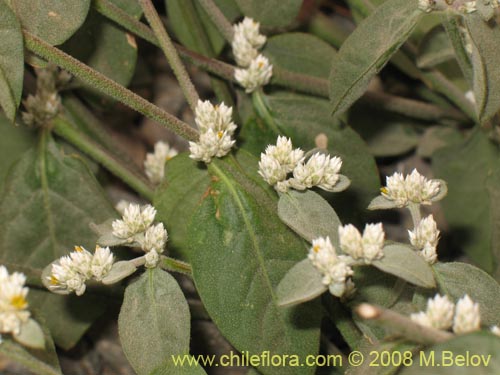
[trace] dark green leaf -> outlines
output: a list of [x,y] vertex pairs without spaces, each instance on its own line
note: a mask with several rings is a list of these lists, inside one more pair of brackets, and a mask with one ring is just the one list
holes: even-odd
[[458,130],[454,128],[446,126],[434,126],[427,129],[426,130],[420,139],[419,144],[417,150],[417,154],[422,157],[427,158],[431,158],[435,152],[444,147],[456,144],[462,143],[463,139],[462,133]]
[[480,303],[480,311],[482,324],[488,326],[500,324],[500,286],[492,277],[480,269],[469,264],[457,262],[449,263],[437,263],[433,266],[440,293],[450,296],[455,302],[466,294],[475,302]]
[[304,239],[311,243],[313,239],[320,237],[329,237],[335,247],[339,249],[339,241],[338,228],[341,224],[340,220],[332,207],[319,195],[312,191],[299,192],[291,190],[287,193],[281,195],[278,205],[278,214],[281,220]]
[[469,334],[457,336],[457,337],[440,344],[435,345],[425,350],[420,352],[418,356],[413,356],[413,363],[411,367],[402,367],[398,374],[407,375],[419,375],[426,372],[431,373],[424,369],[430,369],[433,375],[494,375],[500,373],[500,358],[498,354],[500,350],[500,339],[492,334],[484,332],[477,332]]
[[424,287],[425,288],[434,288],[436,284],[432,270],[429,264],[410,247],[400,244],[394,244],[383,247],[384,255],[381,259],[375,260],[372,263],[375,267],[383,271],[394,275],[415,285]]
[[35,1],[29,0],[11,0],[11,4],[19,19],[24,28],[52,45],[58,45],[64,42],[76,32],[84,22],[90,7],[90,0],[39,0]]
[[154,370],[150,375],[206,375],[206,371],[202,367],[198,365],[194,365],[196,359],[193,357],[189,357],[193,364],[188,365],[188,359],[187,361],[188,355],[182,357],[183,359],[186,358],[183,366],[175,365],[170,361]]
[[[29,150],[9,173],[0,207],[0,218],[4,224],[0,228],[0,261],[20,266],[30,267],[41,271],[49,263],[72,250],[74,245],[82,245],[89,249],[94,249],[96,237],[89,227],[90,223],[94,221],[100,222],[117,214],[103,194],[102,189],[82,161],[77,158],[63,155],[53,141],[43,137],[37,151]],[[69,298],[54,295],[46,291],[32,289],[29,295],[30,307],[40,309],[57,344],[65,349],[73,346],[93,321],[104,310],[105,300],[89,295],[79,298],[73,296]]]
[[316,148],[315,139],[318,135],[323,134],[328,138],[328,150],[330,154],[340,156],[343,162],[341,173],[351,179],[351,185],[346,191],[339,194],[329,194],[329,199],[334,200],[335,210],[344,221],[354,221],[358,219],[357,215],[367,207],[370,201],[378,192],[380,186],[377,168],[374,160],[368,151],[366,145],[359,136],[352,128],[333,119],[330,114],[328,101],[309,96],[287,93],[276,93],[265,97],[266,102],[273,119],[280,131],[291,138],[295,146],[299,146],[306,150]]
[[498,44],[500,40],[500,26],[496,23],[487,23],[477,14],[473,13],[464,18],[470,35],[473,47],[472,61],[473,67],[473,86],[476,103],[477,114],[481,122],[484,123],[493,117],[500,108],[500,71],[498,67],[500,64],[500,55],[498,52]]
[[427,33],[420,44],[417,59],[417,65],[421,68],[430,68],[442,63],[450,60],[455,57],[455,52],[453,47],[451,44],[447,34],[442,25],[438,25]]
[[332,60],[335,54],[335,50],[328,44],[315,36],[308,34],[295,32],[297,33],[288,33],[282,34],[269,38],[263,51],[264,55],[269,58],[271,63],[275,66],[297,73],[310,75],[327,79],[329,74]]
[[281,306],[289,306],[309,301],[317,297],[327,291],[328,287],[322,283],[322,277],[319,271],[314,267],[309,259],[304,259],[291,268],[277,287],[276,292],[278,299],[278,304]]
[[302,4],[302,0],[235,0],[244,15],[252,18],[260,22],[263,26],[276,27],[283,27],[292,23],[297,16],[300,10]]
[[0,47],[0,108],[3,109],[9,120],[14,121],[15,115],[18,107],[20,103],[23,86],[24,66],[24,52],[23,39],[20,25],[15,15],[7,4],[5,0],[0,0],[0,40],[2,41]]
[[367,17],[344,42],[338,53],[334,58],[330,74],[330,97],[334,114],[338,115],[346,111],[365,91],[373,77],[382,69],[392,56],[407,39],[423,14],[418,8],[418,2],[414,0],[388,0]]
[[186,254],[188,243],[186,236],[188,224],[192,215],[201,203],[202,197],[209,192],[210,178],[206,169],[191,159],[187,153],[182,153],[167,162],[165,172],[165,176],[163,184],[156,191],[154,201],[154,205],[157,210],[157,220],[163,222],[169,233],[169,240],[168,247],[172,246],[174,251],[184,259]]
[[491,209],[488,191],[486,187],[486,181],[498,168],[499,153],[497,148],[480,129],[476,129],[464,142],[441,149],[434,153],[432,163],[435,175],[446,181],[450,187],[447,197],[441,203],[450,228],[451,244],[457,251],[462,250],[466,252],[472,260],[487,272],[491,272],[495,269],[495,265],[491,247],[492,243]]
[[[278,218],[276,193],[269,187],[264,188],[256,182],[256,172],[249,176],[246,171],[257,171],[257,160],[249,157],[245,164],[216,160],[211,163],[209,169],[214,176],[210,191],[193,217],[189,229],[191,244],[189,256],[197,289],[208,312],[223,334],[236,348],[253,354],[268,350],[273,354],[294,353],[299,355],[316,353],[319,334],[320,309],[317,303],[310,303],[288,308],[279,307],[275,288],[290,268],[307,255],[302,241],[287,228]],[[275,368],[261,367],[260,371],[265,374],[289,374],[289,369],[281,367]],[[302,367],[296,370],[297,374],[311,373],[314,369]]]
[[138,375],[148,375],[162,364],[172,360],[171,356],[189,353],[190,327],[190,317],[189,308],[183,293],[176,281],[170,274],[158,268],[147,270],[139,279],[127,287],[123,303],[118,320],[120,339],[124,351],[130,363]]

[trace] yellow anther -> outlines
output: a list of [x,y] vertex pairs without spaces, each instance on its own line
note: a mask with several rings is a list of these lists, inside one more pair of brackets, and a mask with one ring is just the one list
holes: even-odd
[[25,296],[19,295],[12,297],[11,301],[10,302],[11,306],[15,307],[17,309],[23,309],[27,306],[27,302],[24,297]]
[[320,250],[320,246],[319,245],[315,245],[313,248],[313,251],[316,253]]
[[74,246],[74,250],[78,252],[82,252],[85,250],[80,246]]
[[382,193],[387,194],[388,194],[388,189],[386,187],[382,187],[380,190]]
[[223,136],[223,131],[219,131],[217,134],[217,135],[220,140]]
[[53,285],[57,285],[59,284],[59,280],[53,275],[51,275],[50,278],[50,284]]

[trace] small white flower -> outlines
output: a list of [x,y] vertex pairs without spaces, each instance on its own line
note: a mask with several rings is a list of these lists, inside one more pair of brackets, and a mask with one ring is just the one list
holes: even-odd
[[350,224],[343,226],[339,226],[338,230],[339,232],[340,245],[343,252],[349,255],[355,259],[363,258],[363,240],[361,234],[356,227]]
[[490,327],[490,331],[497,336],[500,336],[500,329],[497,325],[493,325],[495,326]]
[[159,223],[153,226],[152,226],[146,230],[143,245],[143,250],[147,252],[151,251],[155,251],[158,253],[163,253],[168,237],[167,232],[162,223]]
[[458,10],[466,14],[472,13],[477,11],[477,6],[476,1],[468,1],[459,6]]
[[86,287],[85,282],[86,280],[84,275],[80,274],[74,266],[70,256],[62,256],[58,263],[53,264],[51,274],[48,278],[51,290],[61,290],[69,292],[75,292],[79,296],[85,292]]
[[213,105],[209,100],[203,101],[199,100],[195,112],[195,120],[197,125],[202,133],[211,128],[214,132],[225,131],[232,136],[237,127],[236,125],[232,120],[232,107],[229,107],[222,103],[218,105]]
[[388,176],[386,180],[386,187],[381,189],[382,195],[386,198],[395,202],[400,208],[411,202],[422,204],[431,204],[431,199],[433,198],[439,193],[441,185],[439,181],[435,180],[429,180],[420,174],[415,168],[412,173],[403,178],[403,175],[399,173],[395,173],[391,176]]
[[91,269],[92,275],[95,279],[95,280],[100,281],[108,274],[112,267],[114,261],[114,257],[112,252],[110,251],[109,247],[105,247],[105,248],[96,245],[96,249],[92,259]]
[[317,186],[327,191],[332,191],[339,178],[339,172],[342,165],[342,160],[338,157],[333,157],[320,153],[315,153],[304,163],[302,160],[296,167],[293,172],[293,178],[290,182],[290,185],[297,190],[302,190],[316,186]]
[[417,254],[424,258],[429,264],[433,264],[437,262],[437,256],[436,247],[432,246],[428,243],[424,246],[424,248]]
[[421,312],[411,314],[410,316],[411,320],[418,324],[419,324],[426,327],[432,327],[432,324],[428,316],[425,312],[421,311]]
[[476,101],[475,96],[473,91],[470,90],[465,93],[466,100],[467,98],[471,103],[476,104]]
[[287,176],[286,168],[281,165],[277,159],[269,155],[262,153],[261,158],[259,162],[259,170],[258,172],[263,178],[266,182],[273,186],[279,182],[283,182]]
[[131,202],[127,201],[128,200],[121,199],[115,206],[116,211],[120,213],[122,216],[124,213],[125,209],[129,206]]
[[427,308],[426,313],[428,317],[432,327],[437,329],[446,330],[452,327],[455,307],[453,303],[449,300],[447,296],[440,296],[438,293],[433,299],[429,299],[427,303]]
[[238,66],[247,68],[251,63],[257,56],[259,54],[257,49],[247,40],[243,34],[239,33],[235,33],[233,38],[232,45],[232,51]]
[[222,157],[229,153],[232,147],[235,143],[235,140],[232,140],[230,135],[225,131],[214,132],[212,129],[208,129],[205,133],[201,133],[198,142],[189,142],[190,148],[190,158],[198,161],[202,161],[209,164],[214,157]]
[[119,238],[128,239],[134,235],[142,232],[151,225],[154,220],[157,211],[150,205],[141,206],[137,204],[132,203],[127,207],[125,209],[123,215],[122,220],[114,220],[112,223],[113,235]]
[[172,158],[178,154],[177,150],[173,149],[165,142],[160,141],[155,144],[154,149],[154,153],[148,153],[144,162],[145,173],[151,182],[156,185],[160,183],[164,177],[165,162]]
[[457,334],[461,334],[479,330],[481,322],[480,315],[479,304],[472,301],[468,295],[466,295],[458,301],[456,305],[456,311],[454,320],[453,325],[453,331]]
[[233,26],[234,31],[234,35],[242,35],[254,48],[259,49],[264,45],[266,41],[266,37],[260,33],[259,29],[260,27],[260,23],[255,21],[252,18],[246,17],[243,20],[243,21]]
[[427,13],[428,13],[435,9],[435,5],[436,1],[434,0],[419,0],[418,7],[421,10]]
[[379,224],[367,224],[364,229],[362,241],[363,241],[363,257],[366,263],[370,263],[373,259],[379,259],[383,257],[383,250],[385,235],[382,224],[378,223]]
[[438,244],[440,231],[437,229],[437,225],[432,215],[429,216],[421,220],[420,222],[414,230],[415,231],[408,231],[411,244],[418,250],[421,250],[419,254],[431,264],[435,263],[437,259],[437,254],[436,249]]
[[256,90],[258,87],[266,85],[270,80],[272,76],[272,72],[273,66],[269,62],[267,58],[260,54],[251,61],[247,69],[237,68],[236,67],[234,76],[236,80],[241,86],[245,88],[245,93],[250,93]]
[[353,274],[352,267],[348,266],[346,257],[342,256],[337,256],[335,249],[331,243],[329,237],[321,238],[314,239],[308,257],[311,261],[314,267],[318,269],[323,276],[322,281],[324,285],[328,285],[330,293],[340,298],[346,291],[346,279]]
[[71,263],[72,261],[72,266],[75,270],[86,278],[90,278],[92,275],[92,254],[85,249],[84,247],[80,246],[75,246],[74,251],[70,253]]
[[145,256],[145,267],[148,268],[155,268],[158,264],[160,260],[159,254],[154,250],[150,250],[152,251],[147,252]]
[[30,313],[27,309],[28,305],[26,298],[29,290],[25,286],[26,278],[23,274],[15,272],[10,275],[4,266],[0,266],[0,333],[8,333],[19,334],[22,324],[27,321],[30,316]]

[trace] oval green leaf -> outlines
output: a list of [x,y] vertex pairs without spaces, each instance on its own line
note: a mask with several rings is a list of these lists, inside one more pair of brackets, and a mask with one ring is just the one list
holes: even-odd
[[170,274],[160,269],[156,268],[147,270],[139,279],[126,288],[124,299],[118,320],[120,340],[124,351],[130,363],[138,375],[147,375],[164,363],[171,360],[172,356],[185,354],[189,353],[190,327],[190,315],[189,308],[183,293],[175,279]]
[[87,17],[91,1],[89,0],[39,0],[35,1],[29,0],[10,0],[13,8],[24,28],[50,44],[55,45],[61,44],[71,37],[81,26]]
[[380,270],[396,276],[418,286],[426,288],[432,288],[436,287],[436,282],[434,278],[434,274],[430,265],[410,247],[402,244],[394,244],[384,247],[384,257],[378,260],[372,262],[373,266]]
[[39,324],[34,320],[30,318],[21,326],[21,330],[18,335],[13,335],[13,339],[24,346],[35,349],[45,349],[45,339],[44,334]]
[[408,38],[424,13],[418,9],[418,2],[414,0],[388,0],[367,17],[346,40],[341,47],[338,53],[333,59],[330,75],[330,98],[334,115],[339,115],[346,111],[366,90],[372,78],[382,69],[392,56]]
[[276,27],[283,27],[288,25],[294,21],[298,14],[302,5],[302,0],[235,0],[244,15],[252,18],[260,22],[263,26]]
[[0,47],[0,106],[3,110],[10,121],[14,121],[17,109],[20,103],[23,86],[24,66],[24,50],[22,33],[20,24],[15,15],[5,0],[0,0],[0,40],[2,41]]

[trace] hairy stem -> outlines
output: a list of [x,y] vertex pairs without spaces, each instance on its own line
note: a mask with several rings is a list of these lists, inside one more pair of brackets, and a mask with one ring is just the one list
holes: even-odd
[[426,345],[430,345],[446,341],[453,338],[453,334],[433,328],[421,326],[413,321],[409,318],[393,311],[365,303],[363,303],[356,308],[356,312],[361,318],[369,320],[374,320],[398,336],[408,339],[410,341]]
[[198,139],[199,133],[187,124],[121,85],[62,51],[54,47],[27,31],[23,30],[25,45],[27,49],[46,60],[59,66],[91,86],[119,101],[127,105],[133,109],[158,122],[171,130],[180,136],[188,140],[195,141]]
[[218,7],[213,0],[198,0],[201,5],[219,31],[228,42],[231,43],[233,38],[233,34],[234,34],[232,25]]
[[159,43],[160,47],[164,53],[180,85],[185,97],[193,111],[195,110],[199,99],[198,94],[172,42],[151,0],[138,0],[150,25]]
[[152,202],[154,192],[152,188],[143,176],[138,175],[132,171],[126,166],[121,163],[118,159],[107,151],[99,144],[70,124],[68,120],[61,116],[55,117],[53,130],[56,134],[70,143],[99,163],[120,179],[142,196]]
[[420,204],[416,203],[409,203],[408,208],[410,212],[412,218],[414,229],[418,226],[421,220],[421,217]]
[[181,273],[190,276],[192,275],[192,269],[190,264],[170,257],[164,256],[162,256],[161,259],[160,267],[164,269],[164,270]]

